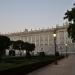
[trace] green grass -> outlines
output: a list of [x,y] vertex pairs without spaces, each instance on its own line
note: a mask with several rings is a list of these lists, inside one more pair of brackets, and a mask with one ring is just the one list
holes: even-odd
[[7,59],[7,58],[3,60],[3,63],[0,63],[0,71],[3,70],[4,70],[17,67],[30,64],[33,63],[35,63],[41,61],[49,60],[54,59],[54,56],[49,56],[39,57],[35,56],[37,57],[33,57],[29,59],[24,58],[22,59],[14,59],[16,58],[12,59]]
[[3,63],[0,63],[0,70],[5,70],[6,69],[13,68],[21,66],[26,65],[33,63],[35,63],[35,62],[27,60],[17,60],[19,61],[14,61],[14,63],[5,63],[7,62]]
[[0,63],[0,70],[4,70],[12,67],[16,65],[9,63]]

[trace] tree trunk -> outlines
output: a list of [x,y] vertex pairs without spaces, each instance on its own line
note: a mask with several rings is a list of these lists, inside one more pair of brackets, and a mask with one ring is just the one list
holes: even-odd
[[30,58],[31,56],[28,50],[26,50],[26,58]]

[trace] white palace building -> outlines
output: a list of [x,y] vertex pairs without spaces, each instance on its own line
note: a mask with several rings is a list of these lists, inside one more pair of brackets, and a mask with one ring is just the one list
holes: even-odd
[[66,53],[66,49],[67,49],[67,53],[74,53],[75,51],[75,45],[74,47],[75,44],[73,44],[71,38],[68,37],[67,28],[68,27],[67,23],[62,26],[57,26],[54,28],[43,29],[35,30],[28,31],[26,28],[24,32],[19,32],[7,34],[5,35],[7,36],[12,40],[14,41],[19,40],[23,40],[25,42],[34,43],[36,47],[34,52],[35,54],[39,52],[45,52],[47,54],[54,54],[55,52],[55,51],[54,47],[55,49],[54,44],[54,37],[53,36],[55,28],[56,30],[56,50],[60,52],[58,53]]

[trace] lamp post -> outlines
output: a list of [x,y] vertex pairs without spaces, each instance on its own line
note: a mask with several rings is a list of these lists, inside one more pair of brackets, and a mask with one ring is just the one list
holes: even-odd
[[65,44],[66,50],[66,58],[67,56],[67,44]]
[[56,49],[56,33],[53,34],[54,39],[54,43],[55,53],[55,64],[57,64],[57,60]]

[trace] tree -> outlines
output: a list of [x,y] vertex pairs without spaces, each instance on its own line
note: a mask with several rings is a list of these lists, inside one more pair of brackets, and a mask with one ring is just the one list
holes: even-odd
[[[69,11],[68,9],[67,12],[66,11],[65,15],[64,19],[68,19],[69,25],[69,26],[67,30],[69,35],[70,38],[71,36],[72,41],[75,42],[75,7],[74,7]],[[74,5],[75,5],[75,4],[74,3]]]
[[25,42],[24,44],[24,48],[26,51],[26,57],[30,57],[31,56],[30,52],[34,51],[35,47],[35,44],[30,44],[32,43]]
[[[22,40],[17,40],[19,41],[14,41],[13,44],[13,49],[16,49],[20,51],[23,49],[23,47],[22,47],[24,43]],[[21,53],[22,52],[20,52],[20,53]]]
[[35,49],[35,44],[31,43],[30,46],[30,52],[34,51]]
[[5,49],[8,49],[10,45],[10,39],[6,36],[0,35],[0,57],[4,55],[5,53]]
[[14,49],[13,48],[13,44],[14,46],[15,41],[10,41],[9,51],[10,50]]

